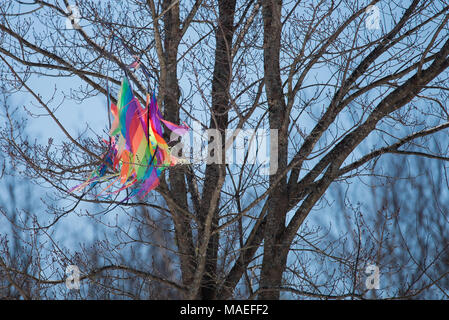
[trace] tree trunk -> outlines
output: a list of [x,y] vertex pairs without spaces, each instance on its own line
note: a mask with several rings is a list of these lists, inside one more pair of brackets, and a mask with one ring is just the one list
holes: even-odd
[[[215,54],[215,62],[212,83],[212,108],[210,124],[210,128],[217,129],[220,131],[222,144],[224,147],[225,139],[225,130],[228,125],[229,95],[229,90],[232,74],[232,58],[231,54],[232,42],[234,31],[234,19],[236,0],[219,1],[219,14],[218,25],[215,32],[216,45]],[[219,235],[216,233],[210,237],[207,249],[205,270],[201,285],[200,295],[201,299],[208,300],[216,298],[217,290],[217,279],[216,275],[217,267],[217,256],[219,240]],[[226,166],[222,161],[221,164],[211,164],[206,166],[206,176],[199,219],[202,225],[200,228],[200,236],[204,233],[203,227],[207,216],[211,209],[210,204],[214,189],[221,186],[217,186],[220,177],[226,174]],[[214,212],[212,220],[212,233],[217,227],[219,222],[218,201],[217,202],[216,208],[212,208]],[[222,155],[226,154],[223,147]]]
[[[180,107],[179,103],[180,93],[177,74],[177,69],[178,49],[180,38],[180,28],[179,3],[175,5],[163,15],[165,32],[164,41],[164,56],[166,71],[166,75],[163,101],[164,103],[164,117],[168,120],[174,123],[179,123],[179,113]],[[195,265],[194,260],[194,249],[192,231],[190,224],[190,219],[173,207],[172,211],[175,228],[176,243],[180,252],[180,256],[183,284],[187,286],[192,282]],[[187,191],[184,173],[182,169],[176,168],[171,168],[169,172],[170,192],[172,197],[178,206],[188,211]],[[169,0],[163,1],[163,10],[166,10],[173,2]],[[165,136],[166,141],[169,141],[169,137]]]
[[[278,129],[278,173],[280,173],[286,168],[287,164],[288,139],[286,135],[286,130],[280,130],[286,118],[286,104],[284,99],[280,71],[280,43],[282,26],[281,21],[281,14],[282,0],[273,0],[271,1],[263,1],[262,10],[264,25],[264,68],[266,95],[268,100],[270,129]],[[286,250],[280,242],[285,226],[285,219],[288,207],[287,186],[287,181],[285,176],[274,189],[268,198],[269,206],[264,238],[264,252],[260,285],[261,292],[259,296],[260,299],[279,299],[279,290],[277,289],[281,284],[282,276],[285,266],[286,255],[279,252]],[[275,182],[277,175],[270,176],[270,188]]]

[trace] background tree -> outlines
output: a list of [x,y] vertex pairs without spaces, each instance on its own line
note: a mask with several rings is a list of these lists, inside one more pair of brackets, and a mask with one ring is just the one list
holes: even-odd
[[[1,259],[2,278],[10,285],[16,276],[35,285],[35,289],[14,291],[23,298],[67,297],[90,298],[180,298],[213,299],[248,298],[273,299],[299,297],[326,298],[376,298],[445,297],[447,293],[446,250],[445,225],[447,192],[436,192],[448,179],[429,182],[415,176],[434,177],[436,171],[446,172],[448,119],[447,106],[449,51],[448,29],[449,7],[445,1],[416,0],[412,1],[201,1],[76,1],[81,17],[78,27],[69,1],[3,1],[0,11],[0,67],[4,93],[27,98],[25,109],[29,124],[49,115],[64,137],[38,140],[24,134],[24,125],[13,116],[16,111],[5,103],[0,141],[1,148],[23,177],[52,191],[41,198],[45,212],[33,213],[28,220],[13,225],[43,241],[39,251],[23,251],[37,271]],[[195,163],[169,168],[159,187],[146,198],[123,201],[123,194],[111,200],[67,192],[71,186],[84,180],[91,170],[102,162],[107,126],[69,129],[71,106],[77,101],[93,115],[107,119],[101,106],[110,90],[112,102],[125,70],[141,103],[146,92],[157,86],[158,99],[166,119],[173,122],[201,123],[202,128],[218,129],[221,135],[221,163]],[[244,164],[225,164],[227,129],[263,129],[273,129],[271,156],[272,175],[260,174],[261,163],[251,163],[246,153]],[[68,246],[58,239],[62,223],[76,216],[95,228],[92,243]],[[364,287],[364,269],[368,263],[376,263],[389,278],[389,286],[375,294]],[[68,293],[64,286],[66,265],[78,265],[88,289]],[[417,199],[433,200],[428,210],[400,205],[405,188]],[[396,237],[410,221],[398,219],[415,211],[418,237]],[[410,157],[426,158],[431,172],[418,165],[408,167],[409,175],[391,163],[402,163]],[[141,71],[126,67],[137,57],[151,73],[150,82]],[[431,248],[423,238],[433,228],[424,222],[433,221],[439,233],[430,233],[438,244]],[[57,81],[55,91],[35,89],[42,80]],[[374,18],[378,8],[380,29],[373,29],[366,22]],[[70,16],[73,28],[67,29],[65,23]],[[1,254],[6,256],[11,248],[5,246]],[[416,271],[406,275],[405,265]],[[12,216],[3,209],[4,218]]]

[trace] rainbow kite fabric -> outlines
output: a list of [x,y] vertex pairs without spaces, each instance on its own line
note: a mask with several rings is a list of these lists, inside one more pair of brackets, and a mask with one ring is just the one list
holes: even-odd
[[[114,118],[109,134],[111,138],[109,142],[109,149],[105,156],[102,164],[92,172],[88,180],[73,188],[69,192],[79,191],[90,185],[90,189],[100,182],[114,179],[111,183],[96,196],[99,196],[118,181],[122,184],[118,190],[107,194],[115,194],[136,184],[139,186],[133,189],[130,196],[138,195],[142,198],[159,185],[159,178],[162,172],[168,167],[177,164],[180,160],[171,155],[169,146],[162,137],[162,130],[161,121],[170,130],[178,135],[182,135],[188,132],[189,128],[186,124],[179,126],[163,119],[156,100],[154,91],[151,97],[147,94],[146,109],[142,108],[138,100],[134,95],[127,77],[124,77],[118,97],[117,105],[111,103],[111,112]],[[116,173],[105,175],[108,167]]]

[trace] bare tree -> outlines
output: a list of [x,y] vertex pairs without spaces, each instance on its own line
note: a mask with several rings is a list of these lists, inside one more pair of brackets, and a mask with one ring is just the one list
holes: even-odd
[[[42,297],[51,297],[52,288],[61,288],[56,296],[66,297],[64,266],[75,264],[81,269],[81,280],[90,285],[90,291],[79,291],[74,297],[226,299],[235,298],[277,299],[281,297],[344,298],[411,298],[411,291],[437,286],[447,296],[446,273],[441,263],[446,255],[434,255],[433,283],[415,280],[416,287],[387,290],[376,296],[364,287],[363,269],[368,261],[391,267],[380,254],[390,242],[383,232],[397,216],[383,209],[377,218],[368,219],[354,203],[366,201],[372,193],[351,195],[342,191],[347,184],[363,185],[370,176],[386,180],[385,189],[401,174],[384,160],[421,156],[442,165],[447,159],[447,145],[429,144],[428,137],[443,134],[449,126],[447,107],[449,52],[448,27],[449,7],[445,1],[256,1],[252,0],[192,1],[76,1],[81,16],[78,22],[68,1],[31,1],[26,3],[5,0],[0,7],[0,64],[3,90],[14,96],[21,94],[34,102],[24,107],[31,122],[44,114],[52,119],[64,136],[61,142],[32,140],[23,133],[23,126],[11,116],[12,108],[6,108],[0,143],[10,162],[22,169],[23,177],[53,190],[45,202],[47,215],[37,214],[17,227],[49,240],[44,256],[29,253],[46,261],[34,274],[3,259],[0,266],[6,275],[14,273],[42,288]],[[105,128],[73,133],[60,118],[62,109],[77,101],[85,105],[96,97],[115,92],[125,71],[142,103],[146,93],[157,85],[158,99],[167,121],[199,123],[202,129],[217,129],[219,136],[206,132],[209,150],[219,161],[178,165],[166,171],[158,188],[145,199],[98,198],[88,193],[78,194],[67,191],[103,161]],[[226,130],[271,129],[270,175],[263,174],[262,164],[253,162],[247,149],[242,164],[225,163],[229,139]],[[85,217],[106,234],[89,248],[74,250],[60,245],[53,235],[62,221],[73,215]],[[76,79],[81,85],[68,91],[57,87],[48,97],[35,90],[37,79]],[[399,265],[405,265],[404,255],[423,244],[404,240],[395,256]],[[425,254],[413,257],[421,272],[415,277],[429,276]],[[324,219],[312,227],[306,221],[313,210]],[[133,71],[127,66],[137,58],[143,66]],[[436,212],[423,212],[422,219],[437,219]],[[38,293],[19,292],[22,298],[38,298]],[[412,188],[412,194],[422,198],[424,188]],[[58,261],[48,273],[44,267],[51,259]],[[341,229],[322,229],[331,220]],[[333,209],[331,198],[337,194],[338,210]],[[219,149],[210,147],[218,141]]]

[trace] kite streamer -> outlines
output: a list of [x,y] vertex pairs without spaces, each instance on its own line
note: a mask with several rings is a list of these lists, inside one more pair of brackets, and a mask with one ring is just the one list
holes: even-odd
[[[134,95],[127,76],[122,81],[116,105],[111,102],[110,111],[114,118],[109,133],[110,137],[109,148],[103,158],[103,162],[98,168],[94,170],[85,182],[73,188],[69,192],[84,190],[88,185],[92,188],[101,182],[114,180],[100,192],[99,196],[119,181],[120,185],[117,190],[107,194],[114,194],[133,186],[138,185],[131,191],[131,196],[137,195],[143,198],[152,190],[159,185],[159,178],[165,169],[181,161],[173,156],[168,145],[162,137],[162,123],[171,131],[178,135],[182,135],[188,132],[189,128],[185,123],[181,126],[163,119],[157,103],[155,92],[151,95],[147,94],[146,101],[146,108],[142,108],[140,103]],[[108,168],[115,173],[106,175]]]

